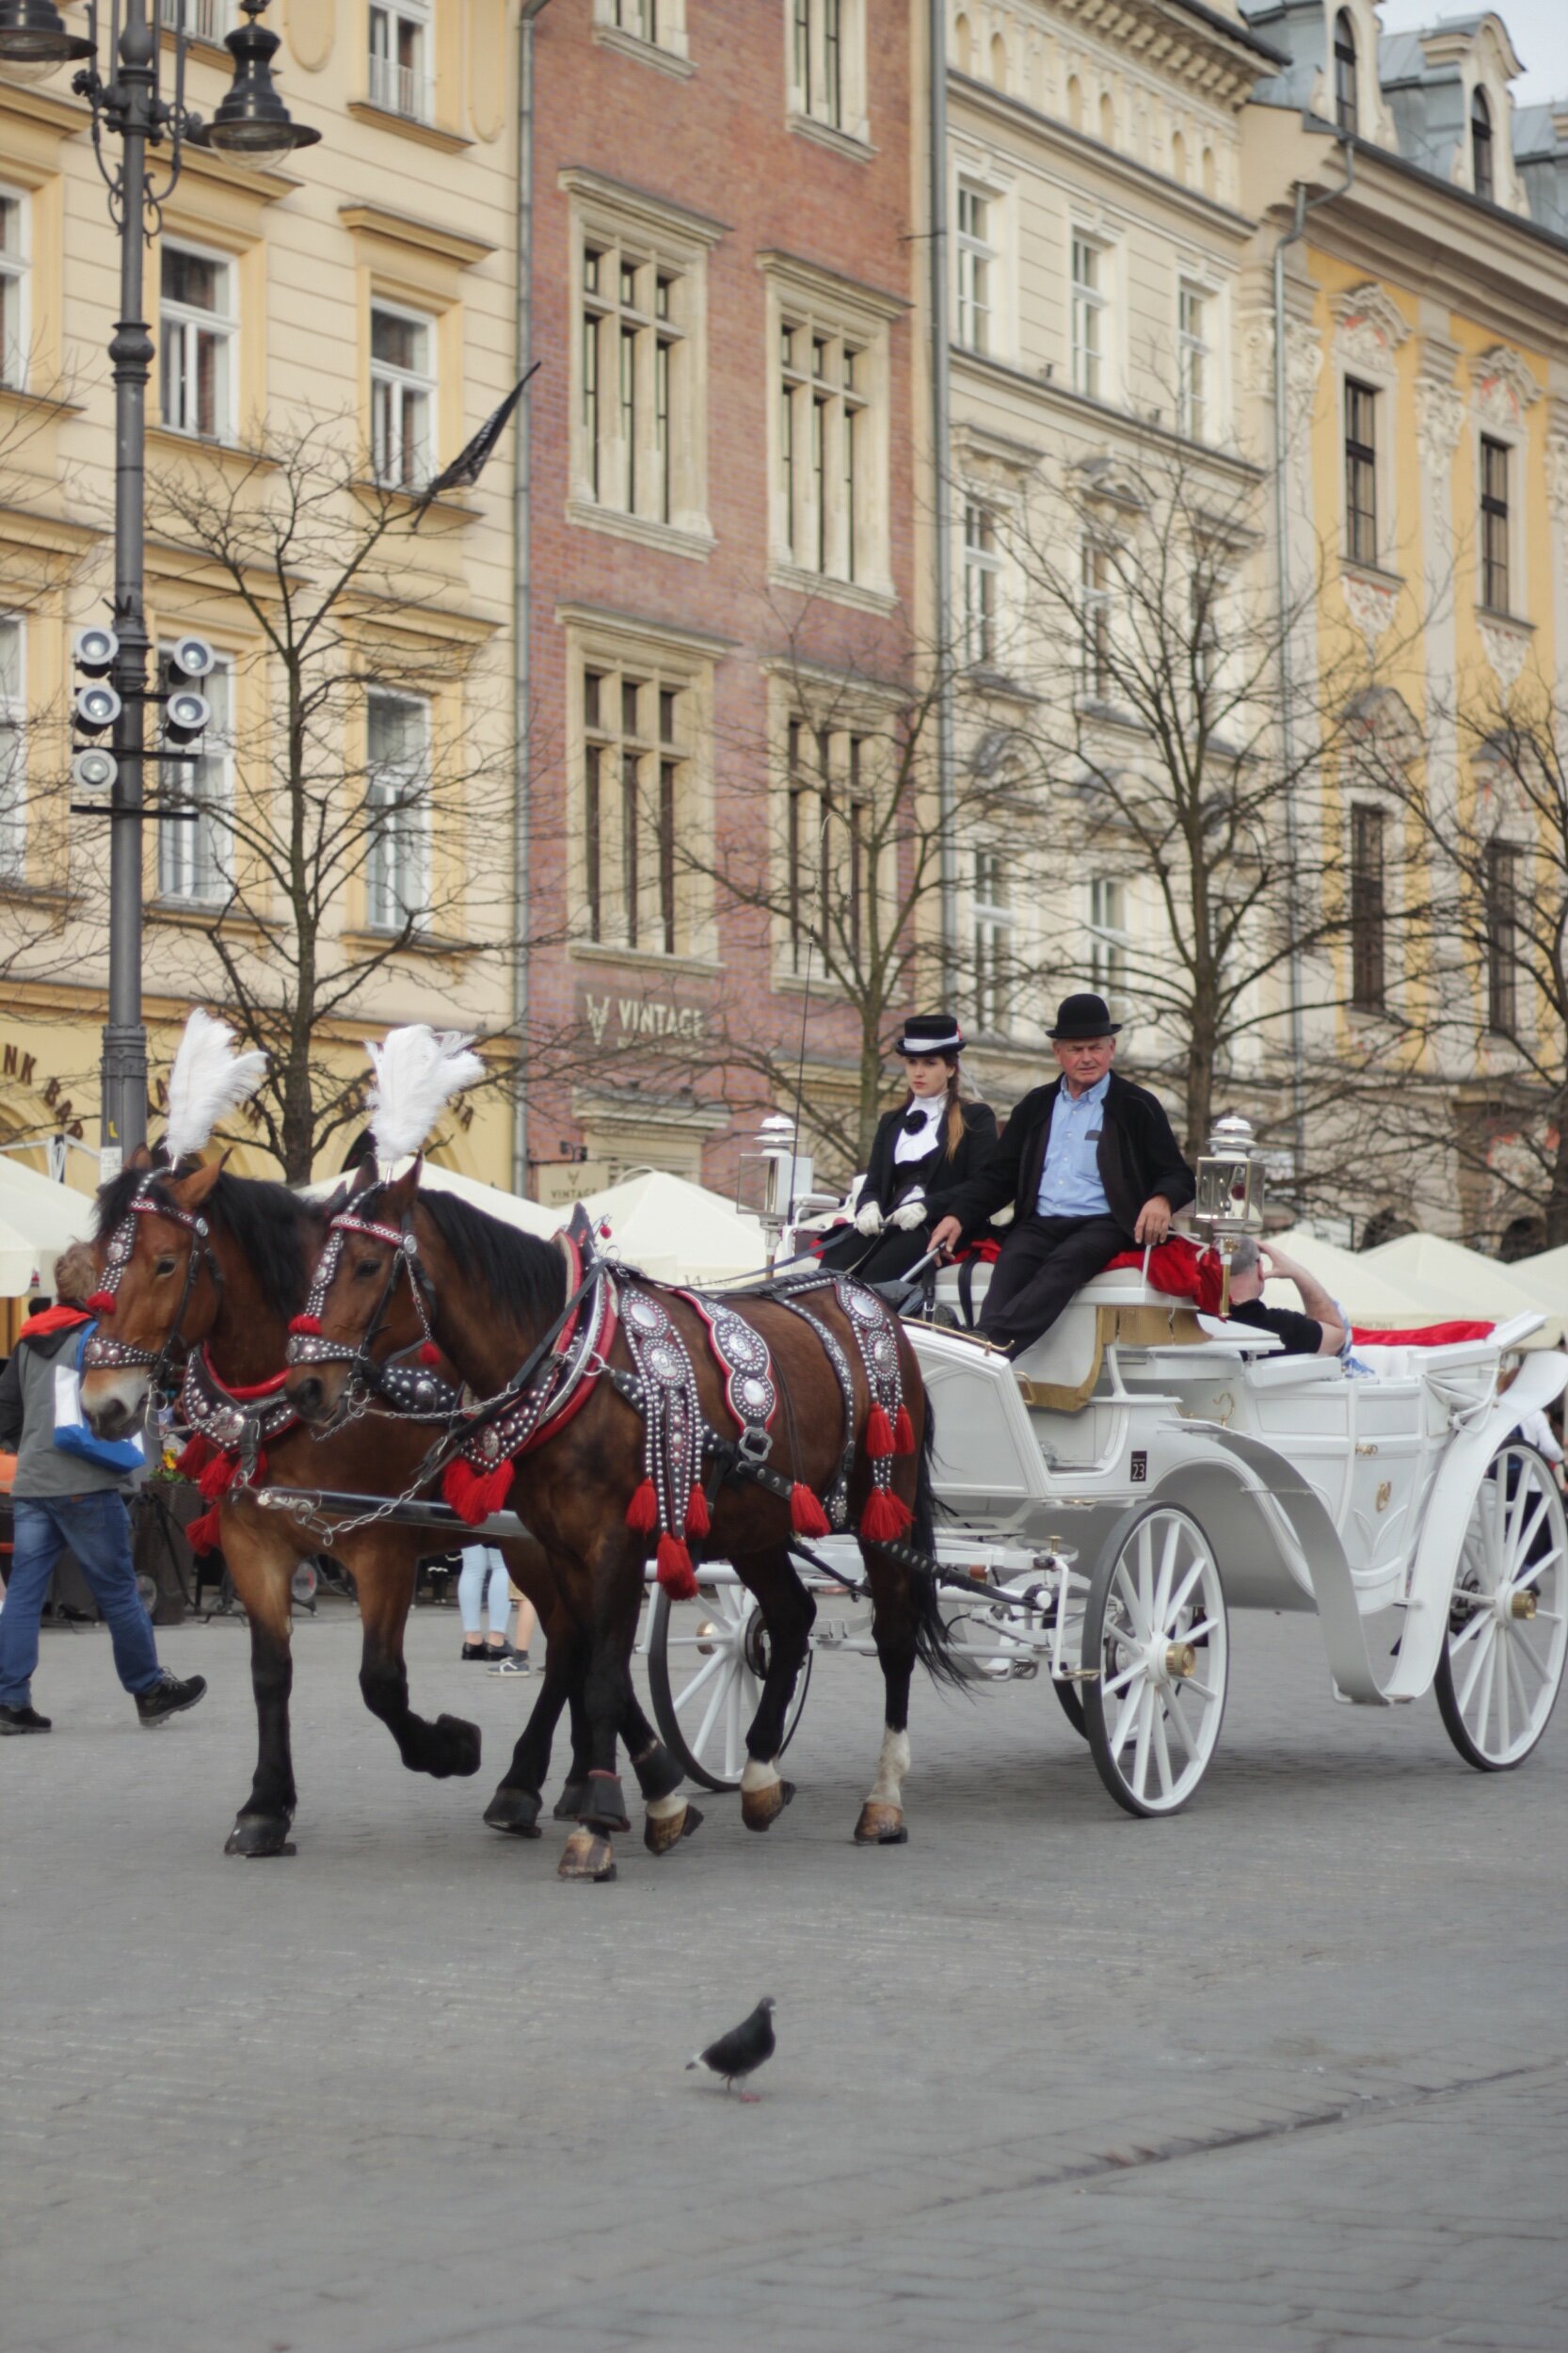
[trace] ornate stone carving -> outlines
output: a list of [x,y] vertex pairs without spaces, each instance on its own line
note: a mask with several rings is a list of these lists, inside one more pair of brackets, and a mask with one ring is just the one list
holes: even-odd
[[1541,387],[1518,354],[1505,346],[1496,346],[1474,364],[1472,375],[1475,407],[1481,422],[1505,431],[1517,428],[1527,408],[1541,395]]
[[1544,461],[1548,501],[1552,511],[1560,520],[1568,521],[1568,439],[1553,437],[1545,445]]
[[1371,648],[1384,632],[1394,618],[1399,594],[1397,584],[1381,582],[1360,572],[1346,570],[1342,576],[1342,586],[1347,609],[1353,624],[1363,634]]
[[1412,331],[1390,296],[1378,285],[1368,281],[1338,296],[1333,305],[1336,321],[1336,348],[1342,364],[1363,373],[1392,374],[1395,353]]
[[1298,395],[1308,395],[1315,390],[1323,366],[1323,354],[1320,342],[1314,328],[1306,322],[1289,321],[1287,327],[1287,381],[1289,392]]
[[1422,464],[1433,472],[1445,472],[1463,430],[1465,409],[1464,395],[1453,383],[1424,376],[1417,377],[1415,386],[1417,446]]
[[1505,693],[1512,689],[1523,668],[1529,642],[1528,633],[1487,616],[1479,616],[1479,629],[1484,653]]

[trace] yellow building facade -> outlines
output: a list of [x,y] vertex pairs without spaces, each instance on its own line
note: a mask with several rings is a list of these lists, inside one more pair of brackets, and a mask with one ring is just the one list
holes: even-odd
[[[512,666],[515,566],[512,448],[506,437],[475,487],[440,497],[413,531],[417,494],[501,403],[516,379],[518,166],[514,7],[498,0],[290,0],[273,8],[279,86],[294,115],[322,136],[280,165],[255,168],[189,147],[145,252],[145,312],[156,349],[149,389],[147,605],[154,648],[194,631],[216,650],[200,776],[208,809],[196,825],[150,819],[144,830],[144,992],[153,1106],[191,1000],[224,1009],[226,956],[258,997],[300,942],[300,920],[268,843],[285,836],[279,604],[320,585],[328,520],[341,545],[378,516],[388,523],[382,556],[332,611],[338,675],[330,707],[342,761],[335,859],[306,922],[328,979],[362,969],[362,986],[326,991],[312,1052],[344,1082],[365,1069],[362,1042],[395,1023],[424,1019],[481,1033],[498,1068],[511,1062],[514,803],[521,776]],[[114,454],[109,344],[117,315],[118,259],[85,103],[71,93],[69,72],[26,85],[0,73],[0,1141],[42,1166],[50,1138],[66,1138],[70,1180],[94,1182],[105,987],[107,821],[68,808],[73,632],[108,616]],[[341,469],[316,536],[269,566],[229,565],[200,517],[275,515],[294,478],[282,442],[310,431]],[[190,31],[186,99],[210,119],[233,72],[221,38],[238,19],[229,0],[163,0],[163,72],[171,75],[177,19]],[[452,1164],[490,1182],[511,1182],[512,1111],[502,1088],[477,1093],[438,1147]],[[248,1129],[233,1165],[277,1174],[261,1128]],[[325,1141],[315,1174],[335,1170],[358,1129],[351,1122]],[[323,720],[311,785],[327,799],[334,754]],[[421,818],[417,776],[448,777]]]

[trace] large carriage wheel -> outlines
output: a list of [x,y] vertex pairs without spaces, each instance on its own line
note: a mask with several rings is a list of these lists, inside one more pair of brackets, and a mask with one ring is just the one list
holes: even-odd
[[1219,1570],[1208,1540],[1196,1520],[1178,1507],[1156,1503],[1131,1509],[1112,1531],[1093,1576],[1085,1610],[1082,1665],[1096,1674],[1080,1685],[1088,1737],[1099,1775],[1117,1803],[1137,1816],[1167,1815],[1180,1809],[1195,1791],[1215,1748],[1224,1707],[1228,1671],[1228,1625]]
[[[737,1788],[746,1758],[744,1733],[760,1703],[769,1657],[766,1628],[755,1596],[744,1585],[726,1583],[703,1590],[697,1602],[676,1619],[666,1592],[656,1589],[650,1611],[648,1652],[650,1696],[660,1735],[689,1778],[713,1792]],[[790,1747],[805,1704],[814,1657],[809,1646],[786,1714],[781,1753]]]
[[1568,1531],[1562,1501],[1544,1460],[1528,1445],[1509,1444],[1493,1456],[1473,1505],[1450,1598],[1448,1625],[1433,1685],[1446,1728],[1462,1756],[1480,1770],[1510,1770],[1529,1754],[1544,1734],[1561,1684],[1568,1643]]

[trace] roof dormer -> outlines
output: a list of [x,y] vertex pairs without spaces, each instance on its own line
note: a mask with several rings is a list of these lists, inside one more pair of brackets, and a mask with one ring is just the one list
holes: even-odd
[[[1528,206],[1514,169],[1511,83],[1523,71],[1505,24],[1496,13],[1438,24],[1417,36],[1433,99],[1433,128],[1448,131],[1452,140],[1447,173],[1453,184],[1511,211],[1526,213]],[[1437,93],[1457,79],[1458,105],[1441,104]]]

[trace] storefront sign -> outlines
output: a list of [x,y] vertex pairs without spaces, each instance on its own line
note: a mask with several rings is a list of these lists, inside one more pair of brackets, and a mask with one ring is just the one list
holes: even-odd
[[84,1123],[65,1091],[65,1081],[52,1073],[40,1084],[37,1055],[0,1036],[0,1087],[8,1082],[40,1096],[50,1116],[38,1122],[40,1130],[47,1128],[80,1141],[84,1135]]
[[620,1048],[643,1039],[654,1042],[671,1041],[689,1046],[705,1038],[706,1007],[680,1002],[676,998],[601,994],[584,988],[580,1009],[595,1046],[612,1045]]

